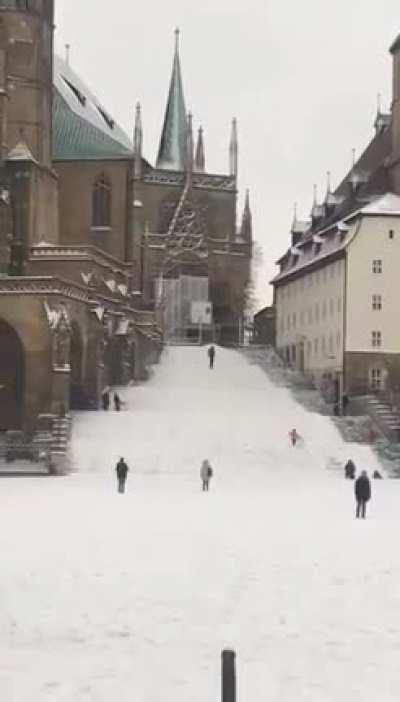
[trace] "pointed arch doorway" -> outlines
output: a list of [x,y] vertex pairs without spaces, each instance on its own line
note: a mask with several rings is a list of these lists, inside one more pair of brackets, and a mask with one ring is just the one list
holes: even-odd
[[25,372],[24,353],[21,341],[18,335],[12,327],[6,322],[0,319],[0,431],[11,429],[21,429],[23,420],[23,409],[25,378]]

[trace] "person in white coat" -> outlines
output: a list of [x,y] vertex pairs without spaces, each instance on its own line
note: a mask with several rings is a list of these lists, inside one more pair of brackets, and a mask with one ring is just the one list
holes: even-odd
[[202,481],[202,491],[209,491],[209,486],[210,480],[213,474],[212,468],[208,460],[206,458],[202,463],[200,472],[200,476]]

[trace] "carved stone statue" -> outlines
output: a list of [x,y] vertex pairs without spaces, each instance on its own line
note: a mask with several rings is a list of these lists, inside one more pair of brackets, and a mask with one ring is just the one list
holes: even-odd
[[60,368],[64,368],[70,365],[71,329],[66,319],[62,317],[59,322],[56,329],[53,332],[53,366]]

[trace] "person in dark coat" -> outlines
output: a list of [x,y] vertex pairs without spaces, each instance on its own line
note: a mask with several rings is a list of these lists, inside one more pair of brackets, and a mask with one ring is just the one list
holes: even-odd
[[119,395],[116,393],[114,393],[114,398],[113,396],[115,410],[119,412],[121,408],[121,401]]
[[202,481],[202,491],[209,491],[209,484],[211,479],[213,475],[213,471],[211,465],[206,458],[202,463],[200,472],[200,476]]
[[103,410],[107,411],[109,409],[110,403],[110,396],[108,391],[106,389],[102,394],[102,402]]
[[355,483],[355,495],[357,504],[356,515],[358,519],[360,517],[365,518],[366,514],[366,503],[370,500],[371,496],[371,484],[366,471],[362,471],[361,475],[357,479]]
[[289,436],[291,444],[293,447],[297,444],[301,437],[300,436],[296,429],[295,428],[290,431],[289,432]]
[[354,480],[356,471],[356,468],[354,463],[350,458],[345,465],[345,478],[348,479]]
[[118,482],[118,493],[125,493],[125,486],[129,469],[128,466],[122,457],[121,457],[116,466],[116,470]]
[[214,345],[210,346],[208,350],[209,364],[209,368],[212,369],[213,369],[215,360],[216,351]]

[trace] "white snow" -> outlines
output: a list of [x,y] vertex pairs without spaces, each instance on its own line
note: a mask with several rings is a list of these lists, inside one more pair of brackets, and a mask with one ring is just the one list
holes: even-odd
[[[72,453],[77,473],[65,478],[1,479],[0,544],[2,559],[0,586],[0,699],[4,702],[216,702],[220,696],[220,650],[226,645],[235,647],[238,657],[238,702],[343,702],[396,702],[400,693],[400,630],[400,553],[398,543],[400,481],[375,481],[366,521],[354,519],[353,483],[343,480],[342,463],[350,456],[359,467],[372,471],[378,464],[368,448],[344,444],[328,418],[305,412],[290,396],[287,390],[273,385],[263,371],[234,351],[217,349],[215,371],[208,370],[205,348],[172,348],[148,384],[120,391],[128,405],[125,412],[85,413],[76,418]],[[127,495],[116,493],[114,465],[121,454],[131,466]],[[215,469],[210,493],[201,493],[199,472],[202,458],[208,458]],[[286,433],[295,426],[304,439],[304,445],[292,449]],[[342,462],[335,469],[332,458]]]

